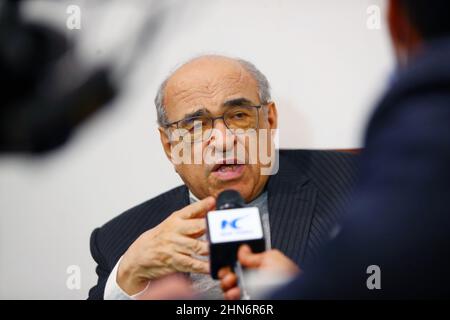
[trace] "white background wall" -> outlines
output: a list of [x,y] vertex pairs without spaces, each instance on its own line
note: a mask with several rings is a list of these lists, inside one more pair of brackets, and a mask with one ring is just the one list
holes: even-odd
[[[280,147],[299,148],[348,148],[361,146],[361,134],[374,102],[381,91],[392,67],[392,61],[385,22],[378,31],[366,28],[368,6],[376,4],[383,8],[384,0],[193,0],[174,2],[150,49],[146,52],[136,71],[126,83],[126,89],[118,100],[81,127],[70,143],[60,150],[39,158],[0,155],[0,298],[65,299],[85,298],[89,289],[96,281],[95,265],[89,254],[89,236],[92,230],[128,208],[179,184],[180,180],[166,160],[159,143],[153,99],[156,88],[165,75],[178,63],[200,53],[218,53],[241,57],[252,61],[266,74],[273,88],[273,99],[279,104]],[[80,4],[82,9],[82,30],[64,32],[85,44],[80,53],[90,62],[113,53],[107,44],[127,36],[137,19],[126,17],[125,13],[142,13],[142,9],[127,11],[118,6],[108,11],[100,9],[118,1],[97,1],[101,8],[87,7],[87,1],[66,1],[67,4]],[[27,11],[36,16],[43,17],[61,29],[65,28],[66,6],[51,7],[51,1],[33,1],[33,6]],[[66,286],[68,265],[78,265],[81,269],[81,290],[69,290]],[[103,19],[108,22],[106,29],[98,30],[97,23]]]

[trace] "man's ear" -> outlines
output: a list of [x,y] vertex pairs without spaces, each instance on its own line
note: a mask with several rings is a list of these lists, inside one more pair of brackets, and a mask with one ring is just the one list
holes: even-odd
[[171,145],[170,140],[168,134],[164,128],[160,127],[158,128],[160,135],[160,139],[165,153],[168,159],[172,162],[171,149]]
[[398,59],[401,63],[405,64],[410,57],[408,56],[410,55],[419,49],[422,41],[420,34],[412,23],[405,8],[399,0],[390,0],[388,4],[387,20],[392,43]]
[[408,30],[408,25],[406,15],[399,0],[390,0],[388,6],[387,18],[388,22],[389,29],[393,43],[396,48],[403,46],[407,44]]
[[267,118],[270,130],[271,129],[277,129],[278,127],[278,115],[276,106],[274,102],[270,102],[267,106]]

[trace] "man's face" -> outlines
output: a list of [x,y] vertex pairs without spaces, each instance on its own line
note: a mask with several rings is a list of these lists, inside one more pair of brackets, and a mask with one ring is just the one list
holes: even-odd
[[[169,123],[200,116],[205,118],[212,117],[219,117],[228,113],[229,124],[233,121],[239,122],[243,115],[234,112],[242,107],[257,116],[255,125],[261,130],[266,129],[270,133],[265,136],[271,145],[272,139],[269,129],[275,129],[277,124],[277,116],[275,106],[272,102],[260,109],[252,107],[262,105],[259,99],[257,82],[238,62],[231,59],[219,57],[203,57],[190,62],[182,67],[169,79],[165,91],[164,103]],[[192,142],[179,141],[175,142],[170,140],[167,130],[160,128],[161,140],[167,155],[174,164],[176,170],[190,190],[200,199],[210,195],[216,197],[222,190],[231,189],[238,190],[247,202],[255,198],[262,190],[268,179],[268,174],[261,174],[261,163],[259,157],[254,161],[249,162],[250,158],[254,159],[255,149],[250,148],[249,140],[227,129],[223,119],[219,119],[214,122],[213,132],[209,138],[203,137],[200,141]],[[178,163],[174,160],[173,149],[190,143],[191,160]],[[194,152],[201,153],[202,160],[194,163]],[[246,162],[242,164],[235,164],[243,161],[236,150],[243,151]],[[205,161],[205,154],[214,155],[214,161]],[[173,125],[168,131],[175,130],[178,125]],[[260,139],[256,137],[257,145]],[[233,164],[224,164],[225,161]],[[249,157],[252,152],[254,157]]]

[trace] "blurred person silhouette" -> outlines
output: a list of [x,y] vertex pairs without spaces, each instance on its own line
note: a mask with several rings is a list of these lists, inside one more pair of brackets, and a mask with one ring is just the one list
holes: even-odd
[[[398,66],[389,89],[379,103],[372,116],[365,135],[365,148],[361,160],[361,176],[349,209],[350,213],[340,231],[316,263],[305,266],[303,273],[287,286],[281,288],[270,297],[276,299],[373,299],[440,298],[450,296],[450,281],[448,276],[450,243],[450,2],[446,0],[389,0],[388,5],[387,20]],[[273,251],[254,255],[246,246],[239,250],[239,259],[242,265],[252,268],[276,271],[290,265],[288,261],[281,262],[272,260]],[[236,277],[230,270],[221,269],[221,284],[228,299],[238,299],[241,292],[236,285]]]

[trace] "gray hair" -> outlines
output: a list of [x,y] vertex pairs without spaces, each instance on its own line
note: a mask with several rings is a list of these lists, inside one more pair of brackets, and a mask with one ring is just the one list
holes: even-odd
[[[271,100],[270,85],[267,79],[263,73],[252,63],[246,60],[242,59],[232,59],[239,63],[255,80],[258,86],[258,94],[260,102],[262,105],[269,103]],[[165,91],[167,84],[169,80],[172,76],[174,72],[172,72],[161,84],[159,87],[154,101],[155,103],[157,114],[157,122],[159,126],[165,126],[168,122],[167,115],[164,104],[164,99]],[[190,60],[182,65],[184,65],[192,61],[206,56],[201,56]]]

